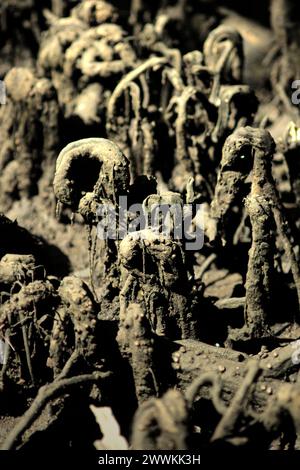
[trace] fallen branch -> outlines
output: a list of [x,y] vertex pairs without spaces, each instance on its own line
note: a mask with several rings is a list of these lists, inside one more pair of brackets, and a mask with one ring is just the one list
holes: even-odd
[[10,450],[14,449],[17,443],[26,430],[29,429],[32,424],[40,415],[42,411],[49,402],[51,400],[61,394],[67,389],[73,386],[88,383],[94,383],[107,378],[112,374],[109,372],[94,372],[90,374],[85,374],[68,378],[64,376],[69,372],[71,367],[77,358],[77,354],[73,354],[67,363],[61,374],[51,383],[45,385],[40,388],[36,397],[33,401],[31,405],[8,435],[1,447],[1,450]]

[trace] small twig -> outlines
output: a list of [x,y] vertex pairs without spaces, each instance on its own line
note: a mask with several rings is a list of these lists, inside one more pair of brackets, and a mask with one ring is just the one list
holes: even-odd
[[259,361],[255,360],[251,361],[250,359],[249,363],[249,367],[246,375],[240,387],[236,393],[230,404],[217,426],[211,440],[212,441],[223,439],[232,434],[238,419],[242,412],[248,400],[249,394],[254,381],[256,380],[260,371]]
[[32,384],[35,385],[35,381],[31,360],[31,355],[29,346],[26,327],[24,323],[24,317],[22,312],[20,310],[19,314],[21,325],[22,334],[23,338],[24,345],[26,357],[26,361],[31,380]]
[[69,374],[71,369],[74,365],[79,357],[79,354],[75,349],[65,364],[63,368],[60,373],[56,376],[55,381],[57,381],[67,377]]

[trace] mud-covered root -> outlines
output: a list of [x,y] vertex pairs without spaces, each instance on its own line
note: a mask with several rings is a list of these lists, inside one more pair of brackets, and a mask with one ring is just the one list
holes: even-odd
[[[249,322],[247,335],[259,337],[267,335],[267,318],[271,309],[271,297],[274,274],[275,238],[274,232],[276,231],[279,239],[291,263],[291,270],[299,300],[300,299],[299,266],[297,259],[291,227],[286,217],[284,208],[277,192],[271,169],[273,156],[275,149],[275,142],[267,130],[245,127],[237,130],[227,139],[224,146],[221,167],[215,192],[215,196],[211,206],[211,219],[208,226],[211,235],[216,236],[218,231],[221,227],[221,233],[217,235],[228,239],[229,223],[234,205],[240,205],[246,193],[245,181],[248,175],[252,170],[252,177],[251,192],[246,203],[246,208],[249,212],[252,226],[252,247],[249,254],[248,272],[246,286],[246,322]],[[253,318],[257,318],[257,322]]]
[[288,167],[290,183],[297,206],[300,207],[300,161],[299,157],[300,145],[300,130],[299,125],[292,121],[289,125],[287,129],[283,138],[283,143],[284,147],[283,151],[286,162]]
[[0,263],[0,290],[9,293],[15,282],[16,283],[26,284],[29,282],[37,279],[39,275],[39,272],[36,266],[36,262],[34,256],[28,255],[7,254],[2,257]]
[[[68,48],[65,53],[65,61],[63,69],[65,76],[72,80],[78,91],[82,88],[81,82],[87,82],[93,79],[96,83],[106,81],[106,88],[111,89],[126,71],[134,66],[136,62],[136,56],[134,51],[131,47],[125,40],[125,32],[119,25],[113,24],[103,24],[83,32]],[[74,79],[76,73],[80,77],[84,77],[84,80]],[[109,88],[107,80],[110,79]]]
[[215,29],[208,35],[203,48],[205,62],[207,66],[214,74],[214,81],[210,97],[210,101],[215,104],[218,104],[218,97],[221,84],[236,84],[242,82],[242,77],[244,61],[243,42],[242,38],[238,31],[229,26],[221,25]]
[[112,91],[124,74],[135,66],[136,60],[136,54],[130,42],[126,40],[126,32],[117,24],[118,16],[115,6],[101,0],[88,0],[79,3],[72,9],[69,17],[59,19],[48,14],[50,25],[49,30],[44,34],[38,58],[38,67],[41,73],[50,77],[56,89],[67,129],[69,119],[82,122],[83,126],[104,125],[107,101]]
[[275,148],[275,144],[273,139],[268,132],[260,129],[256,129],[247,126],[235,130],[226,140],[223,148],[220,169],[210,212],[211,220],[208,228],[211,228],[210,239],[217,236],[224,239],[224,243],[230,241],[230,233],[232,236],[232,226],[230,229],[233,208],[242,206],[243,199],[247,194],[247,189],[245,185],[245,181],[253,169],[254,161],[254,148],[263,152],[268,166],[266,176],[263,168],[257,178],[267,178],[266,185],[274,185],[270,172],[270,164]]
[[247,276],[246,283],[246,297],[245,320],[248,330],[250,336],[260,338],[270,335],[269,327],[272,317],[272,295],[274,283],[274,259],[275,249],[274,222],[270,202],[262,196],[248,196],[246,203],[246,208],[250,217],[252,229],[252,246],[249,255]]
[[118,197],[127,194],[129,185],[129,165],[128,161],[116,144],[106,139],[96,138],[90,138],[74,142],[66,146],[59,155],[57,160],[55,177],[53,182],[55,195],[60,203],[69,207],[75,212],[79,212],[87,223],[95,222],[97,210],[100,203],[104,202],[115,205],[118,203]]
[[254,161],[252,190],[256,191],[259,187],[261,192],[271,203],[272,211],[277,233],[286,255],[290,261],[290,268],[298,298],[298,317],[300,309],[300,269],[298,256],[296,252],[298,251],[298,243],[294,236],[294,232],[292,224],[288,217],[284,206],[278,193],[274,179],[272,174],[271,163],[275,149],[275,143],[270,134],[266,131],[260,131],[254,128],[252,131],[254,138],[254,147],[256,147],[255,153],[256,157]]
[[67,362],[59,375],[55,378],[53,382],[43,385],[39,390],[34,400],[24,414],[6,437],[5,441],[1,444],[1,450],[12,450],[19,444],[23,435],[31,426],[40,415],[48,403],[52,400],[58,397],[64,396],[66,392],[75,387],[86,386],[91,387],[94,383],[98,388],[102,381],[111,376],[111,372],[102,372],[95,370],[88,374],[84,374],[70,377],[72,369],[76,363],[77,359],[77,354],[73,353]]
[[274,149],[274,144],[268,134],[265,132],[249,131],[249,137],[252,132],[252,144],[253,164],[251,194],[246,199],[245,206],[250,219],[252,231],[252,244],[249,254],[246,286],[245,326],[241,333],[241,337],[245,334],[245,339],[266,337],[270,335],[270,326],[272,319],[272,295],[274,284],[275,269],[274,268],[274,259],[276,248],[275,244],[276,240],[275,236],[276,228],[273,213],[273,206],[275,201],[272,198],[272,190],[273,182],[271,170],[272,158],[272,146]]
[[214,195],[211,205],[210,214],[206,229],[208,237],[211,241],[218,238],[222,239],[224,244],[230,241],[229,232],[233,237],[232,230],[227,230],[231,225],[232,210],[234,206],[241,206],[243,199],[246,194],[244,184],[253,166],[253,158],[252,149],[249,140],[248,128],[242,128],[237,130],[227,138],[223,147],[221,163]]
[[219,98],[218,113],[218,119],[211,136],[212,141],[216,146],[220,141],[222,141],[236,129],[242,127],[253,125],[253,120],[258,108],[258,100],[253,90],[248,85],[222,85],[218,97]]
[[158,391],[155,376],[155,371],[157,366],[154,359],[154,336],[147,318],[141,305],[132,303],[127,308],[124,318],[120,319],[119,330],[117,340],[123,357],[128,359],[131,366],[134,380],[136,396],[139,402],[143,402],[150,397],[156,395]]
[[287,384],[282,384],[278,392],[278,404],[282,411],[288,412],[291,417],[292,417],[296,432],[299,436],[300,430],[300,391],[299,384],[294,385],[294,387],[291,387]]
[[240,387],[233,398],[229,406],[224,413],[214,432],[211,440],[215,441],[231,437],[234,433],[240,417],[244,414],[246,414],[247,405],[251,399],[251,392],[252,392],[257,378],[260,372],[259,361],[253,360],[248,362],[248,370]]
[[203,47],[204,58],[207,66],[216,73],[222,73],[222,79],[226,82],[230,82],[241,83],[242,79],[243,61],[244,58],[243,53],[243,40],[238,31],[229,26],[221,25],[213,30],[208,36]]
[[57,93],[60,108],[64,117],[69,119],[74,113],[74,108],[76,100],[78,94],[73,80],[64,74],[64,68],[66,64],[65,55],[71,45],[80,37],[82,33],[88,29],[88,25],[82,21],[75,17],[60,18],[47,14],[47,18],[50,25],[49,29],[43,33],[40,47],[37,59],[37,69],[40,76],[44,76],[51,80]]
[[[47,78],[38,78],[32,70],[26,68],[16,67],[10,70],[4,80],[7,92],[7,105],[0,108],[0,123],[2,127],[0,158],[0,168],[1,172],[0,183],[1,188],[0,195],[0,208],[7,211],[16,199],[29,198],[47,189],[50,201],[49,188],[54,173],[55,159],[59,145],[59,110],[56,93],[52,83]],[[49,205],[49,199],[46,203]]]
[[[164,57],[156,57],[154,56],[142,63],[136,62],[134,69],[132,70],[121,79],[113,91],[107,103],[107,113],[106,128],[108,137],[116,141],[122,148],[129,157],[131,164],[131,171],[132,179],[139,175],[143,175],[154,176],[157,164],[155,160],[157,151],[156,130],[155,121],[149,112],[151,104],[152,93],[146,78],[147,74],[151,72],[156,71],[168,63],[168,59]],[[156,109],[155,105],[151,108]]]
[[54,314],[57,304],[57,296],[53,285],[47,280],[45,281],[34,281],[20,288],[18,292],[12,295],[4,304],[0,306],[0,333],[2,338],[7,346],[7,359],[3,365],[0,378],[3,389],[5,387],[6,377],[9,377],[15,384],[20,383],[35,385],[41,382],[45,374],[45,368]]
[[118,19],[118,13],[115,7],[111,3],[101,0],[84,0],[74,7],[71,12],[71,16],[77,18],[90,26],[94,26],[99,24],[108,23],[115,23]]
[[64,104],[63,96],[67,97],[66,90],[60,90],[60,84],[66,85],[67,81],[61,81],[61,76],[56,72],[62,72],[64,61],[64,52],[80,35],[83,31],[87,30],[87,25],[78,19],[68,17],[59,19],[56,18],[52,20],[49,30],[44,33],[42,40],[37,62],[37,65],[39,73],[53,79],[54,84],[57,90],[59,90],[60,104]]
[[56,312],[51,337],[49,353],[49,357],[47,363],[53,370],[55,376],[60,372],[73,351],[76,351],[77,355],[85,360],[87,364],[97,363],[97,341],[96,334],[98,307],[95,302],[92,294],[86,284],[78,278],[70,276],[63,279],[59,288],[58,292],[60,299],[60,303]]
[[[252,358],[235,350],[219,348],[202,343],[187,340],[178,342],[180,347],[173,355],[177,362],[173,365],[177,376],[174,383],[184,392],[188,405],[190,421],[197,426],[197,414],[193,412],[197,409],[197,404],[204,400],[209,400],[220,417],[219,423],[212,429],[213,441],[226,442],[236,446],[248,444],[252,445],[253,436],[250,429],[261,427],[261,432],[266,442],[271,443],[273,439],[290,430],[295,433],[299,422],[297,393],[299,395],[299,386],[297,376],[299,372],[299,352],[292,343],[268,352],[264,348]],[[210,426],[211,422],[206,421],[203,431]]]
[[187,403],[182,393],[176,390],[170,390],[159,399],[150,399],[139,407],[134,418],[131,443],[134,450],[185,450],[188,448],[187,439],[189,434],[188,415],[188,408]]
[[122,240],[119,247],[119,256],[121,268],[120,315],[122,317],[129,303],[134,301],[143,303],[147,317],[154,332],[160,335],[166,335],[172,338],[179,338],[196,337],[196,323],[190,310],[189,284],[186,272],[184,253],[180,241],[175,241],[150,229],[146,229],[131,233]]
[[292,450],[297,449],[297,443],[300,429],[299,414],[300,409],[299,394],[299,383],[281,383],[278,387],[276,394],[268,403],[266,407],[262,413],[251,412],[252,418],[262,425],[266,433],[270,435],[278,438],[279,449]]

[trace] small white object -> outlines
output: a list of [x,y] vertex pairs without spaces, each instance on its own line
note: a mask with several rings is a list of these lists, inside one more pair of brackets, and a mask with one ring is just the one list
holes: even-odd
[[94,444],[97,450],[128,450],[128,443],[126,439],[121,435],[120,431],[120,427],[117,421],[114,416],[111,407],[97,407],[93,405],[90,405],[90,408],[93,413],[103,435],[102,440],[97,440]]

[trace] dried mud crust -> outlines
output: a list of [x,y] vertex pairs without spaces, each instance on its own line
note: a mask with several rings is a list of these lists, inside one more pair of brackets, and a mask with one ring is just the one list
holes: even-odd
[[[148,450],[219,448],[300,449],[300,292],[299,233],[300,167],[297,162],[300,145],[299,109],[289,99],[290,85],[299,72],[294,57],[300,47],[298,10],[290,0],[271,1],[271,30],[247,18],[218,8],[218,2],[166,1],[107,2],[102,0],[49,1],[43,13],[35,1],[4,1],[0,8],[0,18],[4,26],[0,47],[5,60],[0,70],[6,89],[6,104],[0,106],[0,447],[4,449],[92,448],[105,445],[89,405],[95,405],[100,417],[104,407],[110,407],[129,448]],[[194,240],[192,236],[177,237],[178,218],[172,215],[169,235],[159,232],[152,221],[123,237],[100,240],[96,233],[102,220],[97,208],[110,205],[117,217],[117,229],[134,220],[135,208],[121,221],[120,198],[126,197],[129,205],[140,204],[147,218],[156,204],[189,206],[193,217],[201,203],[204,241],[202,249],[190,252],[186,243]],[[260,38],[270,44],[276,40],[276,50],[268,51]],[[120,436],[113,436],[110,447],[120,446]],[[253,44],[249,30],[257,33],[257,44]],[[18,35],[11,28],[19,21]],[[188,214],[182,210],[180,224]]]

